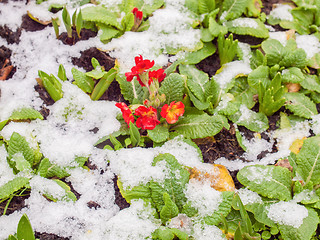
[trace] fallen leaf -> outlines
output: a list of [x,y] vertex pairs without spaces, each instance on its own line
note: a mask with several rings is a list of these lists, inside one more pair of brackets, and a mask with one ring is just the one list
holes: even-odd
[[288,92],[299,92],[299,91],[301,87],[302,86],[298,83],[287,83],[286,86],[288,90]]
[[292,173],[293,168],[290,164],[289,160],[287,159],[282,159],[278,161],[275,165],[275,166],[279,166],[289,169]]
[[204,181],[209,180],[211,184],[211,187],[217,190],[218,191],[234,191],[235,189],[235,185],[233,180],[226,167],[222,165],[216,164],[209,164],[208,171],[202,171],[196,168],[193,168],[189,169],[190,177],[190,179],[194,178],[200,181]]
[[35,17],[35,16],[32,15],[32,12],[31,14],[28,10],[27,12],[28,16],[33,20],[43,25],[48,25],[53,21],[49,20],[51,21],[46,21],[40,20],[40,19]]
[[296,139],[292,144],[289,149],[292,152],[296,154],[298,154],[299,153],[304,141],[307,138],[305,137],[301,138],[303,139]]

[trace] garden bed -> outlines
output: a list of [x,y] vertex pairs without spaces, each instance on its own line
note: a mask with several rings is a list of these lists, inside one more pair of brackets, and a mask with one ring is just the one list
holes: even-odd
[[[16,233],[19,220],[24,213],[29,217],[36,238],[43,239],[222,239],[246,239],[245,235],[265,239],[318,239],[320,166],[318,162],[320,85],[318,71],[320,64],[320,48],[317,17],[320,9],[316,2],[234,1],[193,1],[138,1],[117,6],[118,1],[102,1],[102,5],[86,5],[83,0],[80,14],[78,1],[68,1],[67,5],[70,15],[68,33],[67,14],[60,1],[0,1],[0,180],[0,240]],[[60,19],[59,33],[55,27],[56,17]],[[143,17],[139,16],[138,9],[142,10]]]

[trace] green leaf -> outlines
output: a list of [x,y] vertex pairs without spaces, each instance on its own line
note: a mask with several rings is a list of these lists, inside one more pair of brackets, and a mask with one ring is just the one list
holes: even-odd
[[68,37],[71,38],[72,38],[72,28],[71,19],[69,13],[66,8],[67,7],[64,7],[62,13],[62,17],[65,27],[67,31]]
[[61,63],[59,66],[58,75],[58,76],[62,81],[66,81],[67,79],[66,72],[64,67]]
[[269,32],[267,28],[265,26],[259,19],[249,18],[238,18],[234,20],[226,22],[225,25],[228,28],[229,32],[240,35],[248,35],[259,38],[268,38],[269,36]]
[[166,98],[165,104],[169,104],[173,101],[175,101],[177,102],[182,100],[184,92],[184,78],[180,75],[176,73],[173,73],[168,76],[161,82],[161,86],[159,90],[160,95],[161,94],[165,94]]
[[94,80],[90,77],[88,76],[84,73],[75,68],[72,68],[71,71],[73,75],[74,81],[75,79],[75,84],[81,89],[85,92],[87,93],[91,93],[94,87]]
[[267,65],[267,60],[265,55],[258,49],[255,51],[251,52],[252,56],[250,59],[250,65],[251,69],[256,69],[258,66],[263,65]]
[[17,177],[12,180],[9,181],[1,186],[0,187],[0,200],[2,200],[6,199],[16,192],[17,191],[25,187],[26,187],[29,182],[29,178],[25,177]]
[[99,100],[102,96],[107,90],[115,78],[117,73],[117,71],[115,68],[111,68],[106,74],[104,74],[103,78],[101,78],[97,85],[94,88],[91,95],[91,99],[94,100]]
[[104,71],[100,65],[99,65],[95,67],[92,71],[88,72],[85,73],[86,76],[96,79],[99,79],[103,77],[106,72]]
[[300,69],[296,67],[291,67],[282,71],[282,82],[287,83],[301,83],[304,79],[305,77]]
[[141,86],[138,81],[134,80],[130,82],[127,81],[125,76],[123,75],[117,74],[116,77],[116,79],[120,86],[123,97],[132,104],[134,103],[138,103],[142,104],[145,99],[144,97],[146,92],[147,92],[147,89],[142,87]]
[[227,216],[230,213],[231,209],[232,201],[234,193],[235,192],[233,192],[226,191],[221,193],[222,199],[223,199],[219,205],[218,209],[214,211],[214,212],[212,215],[204,217],[204,220],[206,224],[211,225],[215,225],[219,224],[222,220],[222,218]]
[[309,119],[313,116],[318,114],[315,103],[314,103],[307,97],[304,94],[296,92],[292,92],[290,93],[285,93],[286,102],[285,106],[288,110],[292,111],[295,115]]
[[261,112],[257,113],[249,109],[244,105],[240,105],[240,111],[237,112],[233,115],[227,117],[233,122],[237,124],[237,125],[244,126],[250,130],[256,132],[262,132],[268,129],[269,128],[268,119],[265,114]]
[[169,194],[165,192],[163,195],[164,206],[162,208],[160,212],[160,217],[162,221],[164,224],[169,220],[174,217],[175,217],[179,214],[179,210],[176,204],[171,199]]
[[214,18],[212,17],[210,18],[209,19],[209,28],[208,26],[209,32],[214,36],[212,37],[216,37],[221,34],[223,35],[227,34],[228,30],[228,28],[226,26],[218,24]]
[[296,170],[305,182],[306,184],[310,181],[312,181],[315,185],[320,183],[320,144],[319,146],[320,137],[316,136],[317,137],[312,137],[308,138],[304,141],[303,145],[299,152],[296,156],[296,160],[297,168]]
[[101,23],[112,26],[120,30],[122,29],[120,24],[117,20],[117,16],[106,8],[102,6],[94,6],[90,7],[87,7],[82,9],[82,17],[84,21],[90,21],[98,23]]
[[81,30],[83,26],[83,22],[82,13],[81,9],[80,9],[78,14],[76,18],[76,24],[75,22],[76,27],[76,31],[79,38],[81,37],[80,34]]
[[65,195],[57,198],[49,194],[45,193],[44,195],[51,200],[55,202],[58,201],[73,201],[73,202],[77,201],[77,198],[74,193],[73,193],[68,185],[62,181],[58,179],[52,179],[49,181],[53,181],[55,182],[65,191]]
[[32,167],[34,162],[35,157],[35,153],[34,153],[33,149],[30,148],[28,143],[25,138],[18,133],[17,132],[13,132],[10,139],[8,143],[8,148],[7,148],[9,159],[13,158],[14,155],[18,153],[22,153],[23,157],[29,162]]
[[202,101],[197,98],[191,91],[190,89],[186,89],[188,90],[188,95],[190,98],[190,99],[195,107],[199,110],[205,110],[209,108],[210,107],[210,103],[207,101]]
[[179,134],[181,134],[185,136],[185,137],[189,137],[193,139],[198,138],[204,138],[209,136],[213,136],[220,132],[224,126],[226,121],[225,117],[224,117],[220,115],[210,116],[206,114],[201,114],[203,115],[187,115],[180,119],[179,122],[171,129],[173,130]]
[[122,28],[123,26],[124,31],[130,31],[134,25],[134,16],[132,12],[127,13],[122,19],[121,22]]
[[152,181],[150,182],[151,194],[152,200],[159,212],[160,212],[165,204],[163,197],[164,192],[168,193],[173,202],[177,205],[179,211],[181,211],[186,201],[186,196],[185,198],[184,189],[186,184],[189,180],[189,172],[180,165],[174,156],[168,153],[164,154],[160,154],[154,158],[153,165],[155,165],[160,162],[165,161],[167,166],[168,172],[168,176],[163,183],[159,183]]
[[161,125],[157,125],[153,130],[147,130],[149,138],[154,142],[159,143],[166,141],[169,137],[169,131],[167,127]]
[[121,31],[117,29],[112,26],[107,25],[102,23],[98,23],[97,26],[99,30],[101,30],[100,40],[104,43],[106,43],[112,39],[113,38],[119,35]]
[[245,185],[247,187],[251,190],[263,196],[270,198],[275,198],[281,200],[287,201],[292,199],[291,192],[291,172],[286,168],[275,166],[268,166],[257,165],[245,167],[238,172],[237,177],[241,184]]
[[35,240],[35,236],[31,225],[29,220],[26,214],[23,214],[18,224],[17,232],[17,236],[18,240]]
[[15,166],[18,171],[24,171],[31,172],[32,170],[30,163],[25,159],[21,153],[17,153],[13,155],[11,160],[15,162],[16,164]]
[[204,59],[212,55],[216,52],[216,46],[211,42],[207,42],[203,44],[203,48],[202,48],[199,50],[193,52],[189,52],[185,55],[183,60],[183,64],[191,65],[192,64],[196,64],[203,60]]
[[[271,220],[268,216],[268,209],[267,211],[268,206],[272,203],[268,203],[267,201],[262,202],[264,203],[257,203],[249,204],[245,206],[246,210],[253,213],[256,220],[270,227],[275,227],[277,226],[275,222]],[[274,203],[274,200],[271,202]]]
[[31,108],[21,108],[21,109],[13,111],[10,117],[9,116],[9,120],[32,120],[39,119],[43,120],[43,116],[37,111]]
[[315,75],[305,75],[305,76],[300,84],[301,84],[302,87],[308,90],[318,92],[316,93],[320,93],[320,83],[319,78]]
[[152,233],[152,239],[167,240],[173,240],[175,236],[171,230],[172,229],[163,226],[159,226],[161,227],[157,229]]
[[18,240],[15,236],[11,235],[10,234],[7,240]]
[[308,63],[307,65],[312,68],[316,69],[320,69],[320,55],[319,53],[315,53],[311,59],[308,59]]
[[291,67],[303,68],[304,67],[307,65],[306,54],[306,52],[302,49],[297,49],[293,51],[292,51],[285,55],[281,61],[279,63],[280,66]]
[[286,240],[306,240],[311,239],[311,238],[314,234],[317,228],[319,222],[319,218],[317,213],[314,209],[308,208],[307,207],[308,212],[308,216],[307,217],[303,219],[303,224],[298,228],[292,227],[294,226],[283,225],[279,225],[279,229],[282,237]]
[[49,75],[41,71],[39,71],[39,75],[42,81],[43,85],[51,97],[54,101],[57,101],[63,97],[62,86],[61,82],[52,75],[49,76]]
[[285,53],[285,49],[284,47],[278,40],[274,39],[269,39],[263,42],[262,43],[262,48],[266,55],[268,65],[271,66],[278,64],[282,59]]
[[0,123],[0,131],[3,129],[8,122],[10,120],[5,120],[1,122]]
[[70,175],[65,169],[61,167],[51,163],[48,158],[45,158],[41,160],[41,161],[38,168],[37,173],[38,174],[43,177],[46,178],[50,178],[54,177],[63,178],[70,176]]
[[230,93],[235,97],[235,101],[239,103],[244,104],[250,109],[255,105],[254,96],[255,92],[256,93],[249,85],[247,81],[247,78],[238,78],[233,87],[229,92]]
[[250,86],[251,87],[257,90],[259,89],[260,82],[264,87],[266,87],[268,86],[270,82],[269,73],[269,68],[270,67],[261,65],[262,66],[260,66],[252,71],[248,76],[248,83]]
[[199,100],[204,101],[205,85],[209,80],[208,74],[205,73],[199,70],[193,65],[180,65],[179,69],[180,73],[187,76],[187,85],[188,87],[191,91]]
[[140,134],[139,130],[131,121],[129,124],[129,130],[131,142],[133,146],[135,146],[139,145],[141,137]]
[[146,186],[142,185],[136,186],[131,189],[125,190],[124,191],[122,183],[120,179],[118,179],[117,182],[120,192],[123,198],[129,203],[131,203],[131,200],[138,199],[142,199],[146,202],[151,202],[151,189],[148,183]]
[[224,0],[222,6],[222,13],[220,17],[221,20],[224,21],[232,20],[240,17],[244,12],[248,4],[248,0]]
[[215,0],[199,0],[198,3],[198,9],[200,14],[202,14],[209,13],[215,9]]

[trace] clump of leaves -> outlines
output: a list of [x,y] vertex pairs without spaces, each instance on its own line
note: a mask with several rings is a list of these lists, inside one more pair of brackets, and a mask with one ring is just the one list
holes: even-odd
[[[191,200],[188,200],[185,194],[185,189],[189,182],[189,178],[195,180],[195,175],[191,176],[188,170],[184,166],[180,165],[173,155],[167,153],[165,154],[160,154],[154,158],[152,165],[155,166],[158,164],[165,164],[168,172],[168,177],[165,178],[163,182],[159,182],[152,180],[146,184],[124,189],[121,182],[121,176],[119,177],[118,184],[122,196],[129,202],[139,199],[151,204],[155,211],[155,218],[160,219],[163,225],[153,232],[152,239],[168,239],[172,240],[177,238],[183,240],[191,239],[192,233],[192,228],[193,224],[201,222],[208,225],[218,225],[224,216],[225,218],[231,210],[232,199],[234,193],[231,191],[225,191],[218,193],[222,200],[217,209],[204,216],[198,213],[198,209],[193,206]],[[214,176],[214,179],[211,179],[213,183],[220,177],[224,176],[222,173],[221,176]],[[196,181],[205,181],[209,179],[198,179]],[[198,172],[195,168],[193,170]],[[219,188],[220,186],[215,186]]]
[[[72,201],[76,201],[76,196],[71,191],[69,186],[60,179],[70,176],[66,169],[51,163],[48,158],[45,158],[41,152],[37,143],[31,144],[37,147],[31,147],[26,138],[18,133],[17,132],[13,132],[9,140],[1,140],[1,147],[3,147],[7,154],[6,160],[4,158],[0,159],[8,162],[7,163],[15,176],[14,178],[1,186],[0,187],[0,202],[8,201],[3,212],[5,214],[11,200],[16,196],[25,194],[26,190],[30,189],[30,180],[35,176],[39,176],[44,178],[48,178],[48,180],[56,183],[64,190],[65,194],[61,199],[53,196],[49,193],[43,193],[47,198],[53,201],[63,200]],[[28,121],[36,119],[43,119],[40,113],[32,109],[26,108],[22,108],[12,113],[8,120],[1,122],[1,129],[11,121]],[[81,168],[83,166],[87,159],[88,158],[77,157],[75,160]]]
[[[318,189],[318,185],[320,180],[318,172],[320,168],[318,163],[319,147],[319,137],[315,136],[304,140],[301,150],[297,153],[291,153],[289,159],[290,165],[294,168],[292,173],[286,168],[278,166],[249,166],[240,170],[237,177],[240,182],[249,189],[257,193],[261,196],[260,200],[245,205],[246,210],[252,213],[257,221],[272,228],[278,228],[283,239],[311,239],[319,223],[319,218],[316,211],[319,209],[320,197]],[[287,223],[283,220],[275,220],[270,213],[271,207],[287,203],[291,203],[287,206],[295,206],[307,213],[301,220],[301,224],[294,225]],[[301,180],[295,180],[299,174]]]
[[[119,37],[127,31],[144,31],[149,27],[149,23],[147,17],[152,14],[152,12],[160,8],[164,3],[164,1],[155,1],[151,3],[145,3],[141,1],[124,1],[115,6],[111,8],[107,8],[101,5],[88,7],[83,9],[82,13],[83,19],[85,22],[85,26],[94,30],[99,30],[103,33],[100,36],[100,40],[105,43],[109,41],[113,38]],[[122,13],[125,13],[124,17],[120,17]],[[117,21],[121,18],[121,22]]]
[[[108,71],[105,71],[104,67],[99,64],[98,59],[92,58],[91,62],[94,69],[91,71],[85,73],[73,67],[71,71],[74,79],[74,84],[76,85],[85,92],[89,94],[92,100],[99,100],[102,96],[108,89],[111,84],[115,78],[117,72],[116,68],[112,68]],[[57,101],[63,97],[62,82],[67,80],[66,72],[62,64],[61,66],[60,64],[58,72],[58,80],[53,74],[49,75],[42,71],[38,72],[40,78],[37,78],[39,85],[44,87],[54,101]]]
[[264,25],[265,15],[261,13],[262,1],[238,1],[240,0],[223,1],[201,0],[202,1],[187,0],[185,4],[189,10],[193,12],[199,19],[197,23],[201,31],[202,36],[201,39],[204,42],[210,42],[221,34],[224,35],[229,32],[241,35],[250,35],[259,38],[267,38],[269,34],[267,29]]

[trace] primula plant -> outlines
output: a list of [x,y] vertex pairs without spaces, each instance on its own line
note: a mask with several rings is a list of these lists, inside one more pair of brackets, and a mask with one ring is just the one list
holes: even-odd
[[[116,106],[121,109],[123,119],[130,128],[130,132],[137,132],[137,129],[133,130],[132,128],[138,128],[142,130],[148,130],[148,137],[155,142],[161,142],[166,140],[169,136],[170,124],[174,124],[178,122],[179,118],[185,113],[185,105],[180,101],[172,101],[168,104],[165,104],[167,98],[170,97],[165,94],[160,92],[160,83],[165,79],[166,75],[163,69],[151,70],[155,63],[147,59],[145,59],[140,55],[135,58],[135,66],[132,67],[130,72],[125,73],[126,80],[134,86],[134,81],[138,81],[139,84],[146,97],[141,105],[137,102],[129,107],[124,103],[117,103]],[[136,138],[141,138],[136,136]]]

